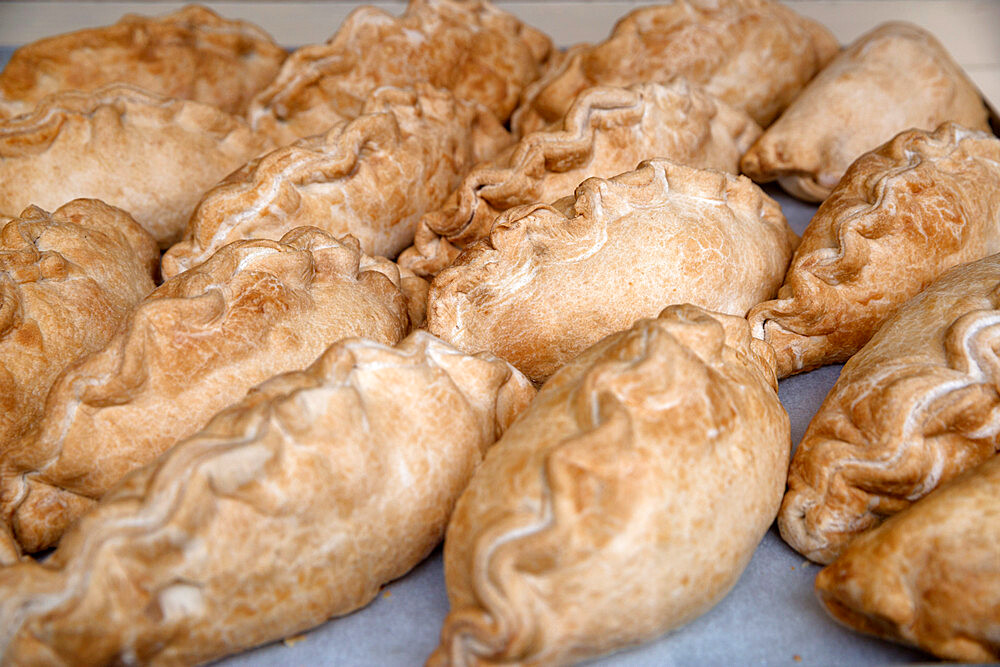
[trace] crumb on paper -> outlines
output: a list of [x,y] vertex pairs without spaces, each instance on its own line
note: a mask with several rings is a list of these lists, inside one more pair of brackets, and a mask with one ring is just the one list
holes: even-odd
[[796,654],[794,655],[793,656],[793,660],[796,662],[802,662],[802,656],[797,654]]
[[812,563],[808,560],[804,560],[800,565],[800,567],[804,569],[805,568],[809,567]]
[[285,646],[290,648],[299,643],[305,641],[307,637],[306,634],[300,634],[295,636],[287,637],[281,641]]
[[790,570],[793,571],[795,571],[795,566],[790,566]]
[[382,597],[387,599],[391,597],[392,595],[391,591],[387,589],[383,592]]

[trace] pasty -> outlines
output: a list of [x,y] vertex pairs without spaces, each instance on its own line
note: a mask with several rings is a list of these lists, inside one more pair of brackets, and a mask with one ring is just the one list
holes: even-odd
[[748,309],[776,292],[797,240],[776,203],[748,179],[652,159],[635,170],[608,179],[589,178],[578,187],[575,195],[548,206],[541,204],[513,208],[497,219],[488,238],[470,247],[432,281],[428,299],[428,330],[469,353],[486,349],[507,360],[533,380],[542,382],[562,365],[607,334],[627,328],[640,318],[653,316],[667,305],[688,302],[728,314],[744,316]]
[[40,415],[50,387],[60,373],[73,362],[106,345],[133,307],[153,290],[158,254],[154,240],[126,213],[96,200],[75,200],[50,214],[36,207],[26,209],[17,220],[0,216],[0,452],[26,431]]
[[809,426],[793,458],[779,524],[783,539],[810,559],[826,564],[835,559],[850,540],[933,490],[938,484],[994,455],[1000,447],[1000,365],[996,352],[1000,347],[1000,254],[954,269],[904,305],[880,328],[872,340],[851,358]]
[[949,120],[973,129],[989,131],[987,111],[975,86],[935,38],[920,27],[905,23],[887,23],[862,36],[821,71],[742,159],[742,171],[759,183],[778,179],[783,188],[796,197],[817,202],[826,199],[854,160],[905,130],[913,128],[932,130]]
[[51,94],[67,90],[91,91],[113,83],[128,83],[167,97],[186,99],[213,105],[230,113],[243,113],[251,98],[274,78],[287,54],[258,26],[242,21],[224,19],[205,7],[190,5],[172,14],[156,18],[128,14],[114,25],[69,33],[41,40],[17,49],[0,75],[0,97],[34,103]]
[[513,120],[514,129],[524,135],[562,118],[576,95],[583,89],[597,85],[625,86],[644,81],[667,81],[680,75],[735,108],[744,110],[765,128],[791,101],[804,86],[838,51],[837,41],[823,26],[772,0],[676,0],[672,3],[636,9],[618,22],[607,40],[595,46],[577,47],[568,53],[561,66],[529,87]]
[[762,131],[745,113],[734,109],[681,81],[667,86],[654,83],[637,84],[628,88],[597,87],[581,92],[561,124],[526,136],[493,160],[479,165],[468,174],[442,207],[423,216],[416,231],[415,246],[400,257],[400,263],[423,275],[433,275],[452,262],[461,250],[487,235],[497,215],[513,206],[552,201],[571,194],[580,181],[593,176],[607,178],[633,168],[643,159],[656,156],[692,166],[738,172],[739,158]]
[[327,44],[305,46],[295,51],[286,61],[277,77],[254,100],[247,114],[254,128],[273,137],[279,145],[327,131],[334,124],[357,117],[370,93],[380,86],[411,87],[420,82],[452,91],[458,99],[481,103],[504,123],[516,105],[524,87],[538,77],[552,47],[548,37],[484,0],[411,0],[399,19],[377,7],[363,6],[354,10]]
[[163,284],[139,304],[118,334],[101,350],[89,356],[63,374],[51,389],[42,419],[25,437],[0,455],[0,510],[25,550],[31,552],[53,545],[70,522],[89,508],[126,473],[150,461],[182,439],[198,431],[218,411],[240,399],[250,387],[277,374],[306,367],[334,341],[359,334],[392,345],[409,331],[407,307],[396,266],[387,260],[363,257],[353,239],[339,241],[315,228],[302,228],[289,233],[279,242],[265,240],[245,241],[226,246],[202,265]]
[[189,216],[203,193],[232,171],[267,148],[241,119],[200,103],[159,97],[125,85],[114,85],[91,93],[65,92],[46,99],[30,114],[0,123],[0,212],[15,213],[32,204],[51,210],[76,197],[94,197],[128,211],[164,248],[179,239]]
[[1000,662],[1000,638],[996,632],[1000,619],[1000,516],[997,501],[1000,496],[1000,457],[994,457],[852,542],[843,555],[817,575],[817,594],[833,617],[851,628],[903,643],[912,644],[948,660],[981,663]]
[[76,525],[44,566],[29,562],[0,570],[0,654],[6,664],[124,663],[195,664],[299,632],[368,604],[383,584],[404,574],[426,556],[442,538],[452,507],[488,448],[535,394],[529,382],[507,364],[488,355],[467,356],[419,331],[393,349],[358,338],[335,344],[305,371],[281,375],[256,388],[241,403],[216,416],[206,428],[157,461],[130,476]]
[[417,92],[383,87],[373,95],[356,121],[339,123],[325,135],[309,138],[279,149],[243,167],[205,195],[190,220],[184,240],[168,250],[163,260],[163,272],[166,278],[198,264],[227,243],[246,238],[278,238],[294,227],[309,225],[320,227],[338,236],[350,234],[358,238],[365,253],[393,257],[412,243],[414,230],[422,213],[438,207],[474,164],[493,155],[511,141],[509,135],[490,113],[476,105],[456,100],[450,93],[421,85]]
[[949,122],[933,133],[911,129],[857,160],[810,221],[776,299],[756,306],[748,316],[756,336],[770,342],[777,352],[779,377],[846,360],[866,343],[889,314],[951,267],[1000,252],[1000,140],[985,133],[973,132]]
[[429,665],[568,664],[650,639],[696,618],[717,603],[735,584],[778,511],[791,443],[788,418],[777,397],[773,355],[766,345],[751,338],[744,319],[711,314],[689,305],[669,307],[656,319],[639,320],[631,330],[609,336],[561,369],[491,450],[459,500],[448,527],[444,548],[445,576],[451,609]]

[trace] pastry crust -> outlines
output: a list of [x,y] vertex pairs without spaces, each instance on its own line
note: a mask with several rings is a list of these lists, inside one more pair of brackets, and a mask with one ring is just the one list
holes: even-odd
[[452,91],[457,98],[482,104],[504,123],[516,105],[523,88],[538,77],[552,47],[548,37],[484,0],[411,0],[399,19],[376,7],[363,6],[353,11],[327,44],[306,46],[295,51],[286,61],[277,77],[254,100],[247,114],[254,128],[273,137],[279,145],[307,136],[323,133],[336,123],[357,117],[370,93],[380,86],[409,87],[421,82]]
[[857,160],[809,223],[776,299],[756,306],[748,316],[755,335],[771,343],[777,353],[779,378],[845,360],[861,348],[894,310],[950,268],[1000,251],[1000,140],[985,133],[970,131],[948,122],[933,132],[909,130]]
[[91,93],[65,92],[46,99],[30,114],[0,123],[0,211],[10,214],[33,204],[50,210],[76,197],[93,197],[127,210],[165,248],[181,237],[186,222],[203,192],[242,164],[267,148],[241,119],[204,104],[160,97],[126,85],[113,85]]
[[414,247],[403,253],[399,262],[421,275],[434,275],[454,260],[462,249],[487,236],[494,220],[502,212],[517,205],[550,202],[572,194],[577,184],[590,177],[608,178],[632,168],[642,160],[653,155],[691,166],[737,172],[739,159],[762,131],[750,117],[682,81],[667,85],[644,83],[625,88],[599,87],[581,92],[560,125],[528,135],[495,159],[479,165],[467,175],[441,208],[423,216],[416,232]]
[[147,664],[195,664],[293,634],[368,604],[384,584],[408,572],[441,540],[453,505],[487,449],[536,393],[528,381],[509,365],[488,355],[468,356],[419,331],[393,349],[359,338],[336,343],[305,371],[278,376],[253,390],[241,403],[215,417],[205,429],[154,463],[132,474],[75,527],[43,567],[30,562],[0,570],[0,654],[11,664],[106,664],[128,662]]
[[533,380],[543,381],[563,364],[606,335],[627,328],[638,319],[655,315],[666,305],[687,302],[742,317],[750,307],[776,292],[797,240],[776,203],[745,177],[692,168],[661,160],[649,160],[636,170],[607,179],[590,178],[577,188],[575,201],[571,196],[548,206],[539,204],[511,209],[496,220],[489,237],[463,252],[450,267],[438,274],[431,285],[428,302],[428,330],[466,351],[488,350],[507,360]]
[[789,472],[788,489],[778,521],[782,536],[791,546],[816,562],[830,563],[852,539],[935,489],[940,483],[993,456],[1000,447],[1000,366],[995,355],[1000,343],[1000,254],[955,268],[903,306],[879,329],[871,341],[846,363],[837,382],[814,417],[797,450]]
[[252,97],[274,78],[287,54],[258,26],[242,21],[224,19],[203,6],[190,5],[174,13],[159,18],[127,14],[115,25],[74,32],[43,39],[17,49],[0,75],[0,97],[34,103],[52,94],[68,90],[91,91],[113,83],[127,83],[167,97],[186,99],[213,105],[230,113],[243,113]]
[[126,213],[96,200],[75,200],[50,214],[36,207],[26,209],[17,220],[0,216],[0,452],[6,449],[41,415],[46,395],[58,375],[74,362],[107,344],[133,307],[153,289],[158,253],[151,237]]
[[667,81],[680,76],[734,107],[745,111],[765,128],[839,50],[836,40],[824,27],[771,0],[676,0],[672,3],[634,10],[618,22],[607,40],[594,46],[584,45],[571,50],[561,64],[527,89],[512,122],[519,134],[536,131],[562,118],[574,98],[582,89],[598,85],[625,86],[644,81]]
[[893,640],[912,644],[948,660],[981,663],[1000,661],[1000,640],[996,633],[1000,615],[1000,515],[997,511],[997,499],[1000,495],[1000,457],[994,457],[853,542],[840,558],[817,575],[816,588],[819,597],[833,617],[851,628]]
[[720,600],[735,584],[778,510],[791,443],[788,418],[777,397],[773,354],[766,345],[751,338],[745,321],[686,305],[667,308],[657,319],[638,321],[631,330],[609,336],[561,369],[492,449],[459,500],[448,527],[444,552],[446,582],[451,610],[443,626],[441,643],[428,665],[568,664],[650,639],[696,618]]
[[448,92],[421,85],[414,91],[383,87],[372,95],[358,119],[338,124],[325,135],[304,139],[251,162],[204,195],[189,222],[184,240],[170,249],[163,258],[163,274],[169,277],[200,263],[225,244],[247,238],[279,238],[292,228],[304,225],[318,226],[338,236],[352,234],[368,254],[393,257],[412,242],[416,224],[424,212],[438,207],[474,164],[493,155],[511,141],[509,135],[490,113],[479,106],[457,100]]
[[89,356],[62,375],[51,389],[42,419],[30,433],[0,455],[0,510],[27,552],[53,545],[69,523],[89,508],[122,477],[202,428],[214,413],[240,399],[250,387],[279,373],[306,367],[333,341],[360,334],[383,343],[395,343],[409,332],[409,317],[397,267],[386,259],[364,257],[353,238],[338,240],[316,228],[299,228],[278,242],[265,240],[243,241],[226,246],[202,265],[163,284],[136,307],[126,324],[105,348]]
[[778,180],[784,189],[797,198],[818,202],[828,196],[854,160],[910,127],[930,131],[949,120],[973,129],[989,131],[988,112],[977,89],[956,62],[930,33],[912,24],[895,22],[882,25],[859,38],[818,74],[742,159],[742,171],[759,183]]

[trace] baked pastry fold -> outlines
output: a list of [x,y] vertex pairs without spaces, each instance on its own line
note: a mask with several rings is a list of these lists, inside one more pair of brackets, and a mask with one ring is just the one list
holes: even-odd
[[791,546],[813,560],[828,564],[852,539],[935,489],[940,483],[994,455],[1000,447],[1000,365],[996,352],[1000,347],[1000,254],[952,269],[888,319],[871,341],[846,363],[839,378],[811,422],[795,454],[789,472],[788,489],[778,521],[782,536]]
[[71,521],[83,513],[128,472],[149,462],[181,440],[198,431],[217,412],[240,399],[250,387],[277,374],[306,367],[332,343],[344,337],[361,335],[391,345],[409,333],[409,316],[397,266],[388,260],[363,256],[354,239],[337,240],[316,228],[299,228],[278,242],[265,240],[243,241],[226,246],[202,265],[163,284],[138,305],[117,335],[104,347],[69,369],[53,384],[41,420],[24,438],[0,454],[0,511],[28,553],[53,545]]
[[0,571],[0,653],[7,664],[105,664],[130,661],[145,664],[194,664],[307,630],[332,616],[345,614],[369,603],[384,583],[403,575],[428,554],[442,538],[451,510],[486,450],[536,393],[530,383],[507,364],[488,355],[465,356],[424,332],[416,332],[393,349],[359,338],[334,344],[307,370],[278,376],[254,389],[241,403],[216,416],[206,428],[152,464],[130,475],[75,526],[46,564],[24,563]]
[[424,214],[417,228],[413,247],[402,254],[399,263],[422,275],[433,275],[452,262],[461,250],[486,236],[498,214],[517,205],[550,202],[571,194],[579,183],[590,176],[607,178],[635,167],[641,160],[655,156],[692,166],[738,173],[739,158],[760,134],[760,127],[748,116],[680,80],[670,85],[643,83],[626,88],[596,87],[579,94],[563,121],[550,128],[529,134],[497,157],[473,168],[440,209]]
[[989,131],[988,112],[976,87],[936,39],[929,32],[909,23],[888,22],[863,35],[834,59],[809,84],[742,159],[742,172],[759,182],[778,180],[784,189],[800,199],[819,202],[827,197],[854,160],[911,127],[931,131],[949,120],[973,129]]
[[378,89],[366,103],[363,114],[353,121],[338,124],[323,136],[311,137],[276,150],[249,163],[205,194],[189,221],[183,240],[170,249],[163,258],[163,273],[167,278],[202,262],[223,245],[243,238],[279,238],[290,229],[304,225],[318,226],[338,236],[349,234],[356,237],[367,254],[393,257],[412,243],[415,226],[424,212],[438,207],[473,165],[492,156],[510,142],[510,136],[489,112],[478,105],[457,100],[451,93],[421,85],[415,91],[390,88]]
[[63,92],[42,101],[31,114],[0,122],[0,211],[11,215],[32,204],[50,210],[78,197],[96,198],[128,211],[164,248],[179,239],[201,194],[239,166],[268,148],[241,119],[206,104],[157,96],[131,86],[117,84],[89,93]]
[[919,647],[947,660],[983,663],[1000,661],[1000,641],[997,634],[1000,600],[1000,518],[996,503],[1000,493],[1000,457],[994,457],[852,542],[843,554],[816,577],[816,590],[820,599],[835,619],[854,629]]
[[756,306],[748,316],[755,335],[771,343],[777,353],[779,377],[846,360],[867,342],[889,314],[951,267],[1000,252],[1000,140],[989,134],[971,131],[948,122],[933,132],[909,130],[858,159],[813,217],[803,235],[777,299]]
[[477,102],[493,112],[500,122],[506,121],[516,105],[524,87],[539,76],[552,47],[548,37],[485,0],[411,0],[399,19],[377,7],[363,6],[354,10],[326,44],[305,46],[293,52],[273,81],[254,100],[247,115],[254,128],[274,138],[279,145],[327,131],[336,123],[357,117],[370,93],[380,86],[411,87],[420,82],[451,91],[458,99]]
[[676,0],[671,3],[636,9],[618,21],[608,39],[598,45],[581,45],[570,50],[559,66],[528,87],[512,120],[514,129],[522,134],[538,130],[563,117],[575,96],[586,88],[598,85],[625,86],[644,81],[666,82],[681,76],[732,106],[745,111],[765,128],[791,101],[805,85],[840,49],[834,37],[823,26],[772,0]]
[[113,83],[131,84],[160,95],[210,104],[230,113],[242,114],[253,96],[274,78],[287,54],[266,32],[251,23],[225,19],[203,6],[191,5],[161,18],[127,14],[114,25],[72,32],[37,41],[16,50],[0,74],[0,98],[36,103],[49,95],[68,90],[91,91]]
[[16,220],[0,216],[0,453],[41,415],[46,395],[58,375],[72,363],[105,345],[125,320],[132,308],[153,290],[158,253],[152,238],[126,213],[96,200],[74,200],[50,214],[36,207],[27,208]]
[[776,203],[747,178],[678,165],[665,160],[649,160],[635,170],[607,179],[589,178],[578,187],[575,195],[548,205],[537,204],[510,209],[496,220],[489,237],[467,249],[432,281],[428,299],[428,330],[469,353],[488,350],[513,364],[534,381],[543,381],[562,365],[606,335],[630,327],[638,318],[654,316],[666,305],[688,302],[723,313],[744,316],[748,309],[776,292],[797,240]]
[[451,608],[430,665],[567,664],[648,640],[699,616],[720,600],[737,581],[778,510],[791,443],[788,418],[777,397],[773,355],[767,345],[751,338],[745,320],[685,305],[668,307],[657,319],[640,320],[629,330],[608,336],[558,371],[489,453],[458,502],[447,531],[444,550],[445,574]]

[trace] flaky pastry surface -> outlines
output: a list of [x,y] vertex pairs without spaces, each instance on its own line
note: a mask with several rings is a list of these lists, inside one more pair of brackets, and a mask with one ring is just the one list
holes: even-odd
[[940,483],[994,455],[1000,447],[1000,365],[995,354],[1000,345],[1000,254],[955,268],[905,304],[879,329],[877,335],[845,364],[839,378],[811,422],[795,454],[789,472],[788,488],[779,518],[780,533],[791,546],[813,560],[828,564],[856,537],[935,489]]
[[748,315],[755,334],[773,345],[778,357],[779,377],[846,360],[867,342],[889,314],[951,267],[1000,252],[1000,140],[990,134],[971,131],[949,122],[932,132],[909,130],[858,159],[813,217],[803,235],[777,299],[760,304]]
[[327,44],[306,46],[293,52],[277,76],[254,100],[247,114],[254,128],[275,138],[280,145],[302,137],[323,133],[337,122],[357,117],[371,92],[381,86],[410,87],[421,81],[453,92],[457,98],[482,104],[503,123],[510,116],[524,87],[538,77],[552,47],[548,37],[485,0],[411,0],[399,19],[377,7],[362,6],[351,13]]
[[489,350],[508,361],[535,381],[542,381],[583,350],[610,333],[627,328],[639,318],[653,316],[667,305],[686,302],[742,317],[750,307],[776,293],[797,240],[776,203],[746,178],[688,167],[662,160],[649,160],[636,170],[607,179],[589,178],[578,187],[575,195],[548,205],[538,204],[510,209],[495,222],[489,237],[467,249],[432,281],[428,301],[428,330],[460,348],[471,352]]
[[730,105],[743,110],[766,127],[825,64],[839,51],[837,41],[823,26],[772,0],[675,0],[666,4],[636,9],[619,20],[608,39],[599,44],[579,46],[570,50],[559,66],[525,90],[522,103],[513,117],[513,127],[522,134],[535,131],[562,118],[575,96],[583,89],[597,85],[625,86],[644,81],[666,82],[680,75]]
[[251,98],[274,78],[287,54],[259,27],[243,21],[224,19],[203,6],[191,5],[163,17],[127,15],[114,25],[69,33],[40,40],[17,49],[0,74],[0,98],[36,103],[49,95],[68,90],[91,91],[113,83],[131,84],[157,94],[210,104],[230,113],[243,113]]
[[947,660],[983,663],[1000,661],[1000,641],[996,629],[1000,621],[1000,512],[996,506],[1000,491],[1000,457],[995,456],[853,542],[839,559],[818,574],[815,589],[833,617],[853,629],[919,647]]
[[182,236],[187,220],[203,193],[236,168],[268,148],[240,118],[201,103],[161,97],[127,85],[115,84],[90,93],[66,92],[54,95],[41,102],[31,114],[0,122],[0,212],[12,214],[32,204],[51,210],[76,197],[96,198],[128,211],[165,248]]
[[43,417],[32,431],[0,455],[0,510],[27,552],[53,545],[67,526],[128,472],[150,461],[182,439],[198,431],[218,411],[239,400],[250,387],[279,373],[306,367],[330,344],[344,337],[362,335],[379,342],[394,344],[409,332],[410,322],[397,266],[385,259],[364,257],[353,238],[338,240],[314,227],[290,231],[280,242],[261,240],[237,242],[222,249],[207,262],[163,284],[137,306],[122,329],[104,348],[90,355],[61,376],[49,394]]
[[640,320],[630,330],[608,336],[561,369],[491,450],[457,504],[444,541],[445,574],[451,610],[443,625],[441,643],[428,665],[568,664],[651,639],[700,615],[721,599],[737,580],[778,510],[790,447],[789,420],[777,397],[773,355],[766,345],[751,338],[744,320],[685,305],[667,308],[657,319]]
[[205,194],[189,221],[184,239],[169,250],[163,260],[163,274],[170,277],[203,261],[223,245],[243,238],[279,238],[290,229],[304,225],[318,226],[338,236],[352,234],[368,254],[393,257],[412,243],[416,222],[425,211],[438,207],[474,164],[493,155],[510,142],[510,136],[488,111],[477,105],[463,102],[446,91],[420,86],[415,91],[383,87],[374,93],[357,119],[339,124],[324,135],[308,138],[276,150],[248,164]]
[[572,194],[577,185],[588,177],[608,178],[635,167],[643,158],[661,157],[692,166],[738,173],[739,158],[762,131],[750,117],[681,80],[672,84],[642,83],[625,88],[599,87],[582,91],[562,120],[551,128],[529,134],[497,157],[473,168],[440,209],[424,214],[417,228],[413,248],[404,252],[399,262],[421,275],[433,275],[452,262],[461,250],[488,235],[494,219],[502,212],[517,205],[550,202]]
[[416,332],[393,349],[361,338],[335,343],[307,370],[281,375],[255,388],[243,401],[215,417],[207,427],[152,464],[129,476],[73,528],[46,564],[25,563],[0,571],[0,649],[5,663],[102,664],[129,660],[149,664],[194,664],[307,630],[333,616],[345,614],[371,602],[383,584],[402,575],[429,554],[442,537],[453,506],[485,452],[536,393],[528,381],[509,365],[488,355],[466,356],[424,332]]
[[938,41],[929,32],[909,23],[894,22],[881,25],[859,38],[825,67],[743,157],[742,171],[759,183],[777,179],[789,193],[804,200],[819,202],[827,197],[852,163],[863,154],[878,147],[898,133],[913,128],[931,131],[948,120],[976,130],[989,131],[987,110],[976,87]]

